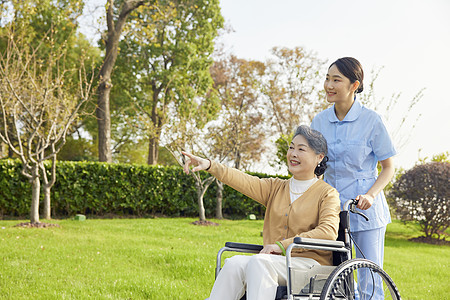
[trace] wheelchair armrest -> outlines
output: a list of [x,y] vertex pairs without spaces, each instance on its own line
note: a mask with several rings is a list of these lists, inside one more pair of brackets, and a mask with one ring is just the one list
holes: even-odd
[[258,253],[263,249],[263,245],[250,244],[240,243],[230,242],[226,242],[224,247],[219,250],[217,255],[216,262],[216,268],[215,275],[217,279],[217,277],[221,269],[221,263],[222,253],[226,251],[238,252],[245,253]]
[[294,243],[296,244],[312,246],[321,246],[339,248],[345,247],[345,243],[341,241],[337,241],[320,239],[316,239],[299,237],[295,237],[294,239]]
[[250,244],[240,243],[230,242],[226,242],[225,245],[225,247],[233,248],[238,249],[254,251],[260,251],[264,248],[263,247],[262,245]]

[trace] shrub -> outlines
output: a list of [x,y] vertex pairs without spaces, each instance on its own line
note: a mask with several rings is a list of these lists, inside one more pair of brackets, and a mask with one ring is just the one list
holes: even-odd
[[[185,174],[180,166],[155,166],[131,164],[111,164],[95,162],[81,162],[59,161],[57,165],[56,182],[51,191],[52,216],[63,217],[72,216],[78,213],[101,216],[110,215],[130,215],[141,216],[159,214],[175,217],[180,216],[197,217],[198,213],[197,197],[193,178]],[[28,216],[30,210],[31,196],[31,186],[28,180],[20,173],[22,163],[18,160],[6,160],[0,160],[0,219],[4,216],[13,217],[23,217]],[[236,218],[242,218],[250,214],[255,214],[262,218],[265,210],[263,206],[229,187],[225,187],[223,198],[223,212],[227,217]],[[214,216],[215,210],[216,185],[212,184],[205,194],[204,203],[207,216]],[[251,173],[260,177],[270,177],[266,174]],[[201,176],[208,176],[206,172]]]
[[403,174],[394,184],[391,193],[395,200],[392,204],[395,206],[396,213],[399,218],[404,221],[409,221],[413,220],[418,222],[426,237],[431,237],[436,234],[439,240],[441,234],[449,227],[450,219],[449,181],[450,175],[450,163],[446,162],[430,162],[423,164],[417,165]]
[[5,159],[0,161],[0,217],[4,215],[10,215],[14,216],[23,215],[21,216],[29,215],[31,200],[31,185],[28,179],[21,174],[22,164],[19,160]]

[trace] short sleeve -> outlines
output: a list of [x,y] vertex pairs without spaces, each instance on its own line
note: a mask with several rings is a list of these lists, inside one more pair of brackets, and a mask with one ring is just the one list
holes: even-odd
[[376,155],[378,161],[382,161],[393,156],[397,154],[397,152],[391,138],[387,128],[384,121],[381,116],[377,115],[376,121],[374,125],[371,143],[371,146],[375,155]]

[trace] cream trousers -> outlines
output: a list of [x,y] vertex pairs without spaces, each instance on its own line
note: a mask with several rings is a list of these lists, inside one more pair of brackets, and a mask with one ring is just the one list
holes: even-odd
[[[285,256],[266,254],[258,254],[251,256],[237,255],[227,259],[215,282],[209,300],[239,300],[247,290],[247,300],[274,300],[278,285],[286,285],[287,280],[286,269],[286,260]],[[296,257],[292,259],[292,267],[298,269],[308,269],[315,265],[320,265],[315,260],[307,258]]]

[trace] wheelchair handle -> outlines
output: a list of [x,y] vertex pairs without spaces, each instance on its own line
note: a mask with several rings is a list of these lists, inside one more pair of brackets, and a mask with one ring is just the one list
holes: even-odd
[[369,219],[365,214],[361,212],[356,210],[356,205],[357,205],[359,201],[355,199],[350,199],[344,203],[343,210],[345,211],[349,211],[356,214],[361,216],[367,221],[369,221]]

